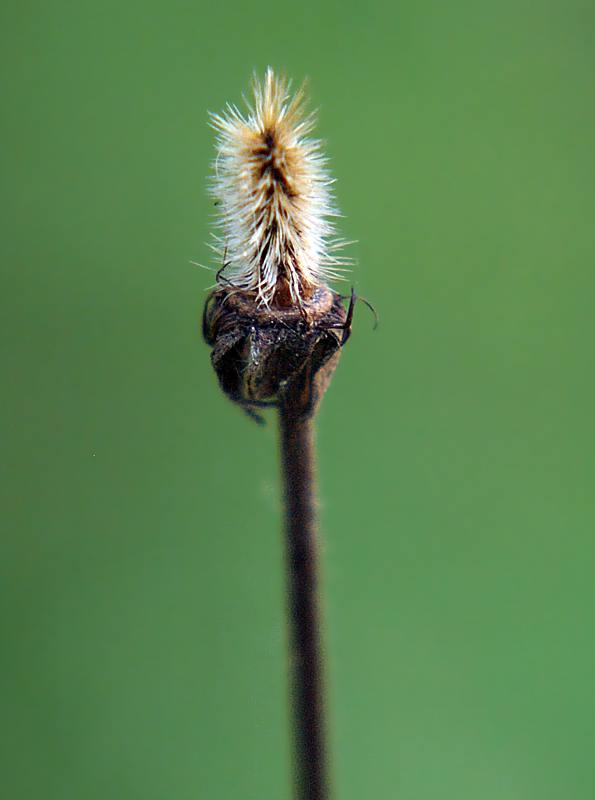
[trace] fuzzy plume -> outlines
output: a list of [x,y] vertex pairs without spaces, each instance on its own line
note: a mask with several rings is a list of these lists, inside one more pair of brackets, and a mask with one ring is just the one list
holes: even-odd
[[342,243],[333,239],[334,226],[329,218],[339,215],[333,203],[330,180],[318,141],[309,137],[315,122],[314,114],[306,115],[303,110],[304,94],[303,87],[291,97],[288,83],[268,68],[262,84],[255,78],[253,84],[253,100],[246,115],[230,104],[222,115],[211,114],[212,125],[218,133],[213,192],[219,206],[221,234],[216,237],[216,249],[226,266],[224,284],[255,292],[259,304],[269,306],[301,305],[317,287],[337,278],[344,261],[332,254]]

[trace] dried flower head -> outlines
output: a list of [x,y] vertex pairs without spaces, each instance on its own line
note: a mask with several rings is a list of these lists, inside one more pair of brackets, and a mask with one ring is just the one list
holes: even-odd
[[257,409],[274,405],[297,420],[313,416],[333,374],[342,348],[350,335],[355,295],[346,310],[343,297],[326,286],[344,263],[331,254],[340,243],[333,240],[334,228],[329,218],[335,215],[328,176],[318,141],[309,138],[315,119],[303,111],[303,89],[290,97],[288,83],[268,69],[262,84],[254,80],[254,99],[246,117],[231,105],[223,115],[212,115],[212,123],[219,133],[213,192],[218,202],[222,232],[216,244],[224,263],[217,275],[217,285],[206,301],[203,317],[203,337],[212,348],[211,360],[223,391],[254,418],[260,420]]
[[331,218],[338,214],[333,201],[330,179],[319,141],[309,137],[315,122],[314,115],[304,113],[304,87],[291,96],[288,82],[268,68],[262,84],[255,78],[253,84],[253,103],[248,105],[248,113],[244,116],[235,106],[229,105],[224,113],[211,115],[212,124],[218,133],[213,192],[219,209],[221,234],[216,237],[216,248],[223,260],[226,275],[219,282],[254,294],[258,305],[277,308],[302,307],[312,296],[315,290],[336,278],[346,262],[333,254],[342,243],[334,238],[334,227]]

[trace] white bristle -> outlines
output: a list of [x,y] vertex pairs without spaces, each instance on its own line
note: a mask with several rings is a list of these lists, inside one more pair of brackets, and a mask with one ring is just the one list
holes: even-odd
[[268,306],[275,302],[301,304],[316,287],[338,277],[341,265],[348,263],[336,256],[337,241],[333,240],[334,228],[330,218],[339,215],[333,203],[330,179],[318,141],[308,137],[315,123],[314,116],[303,113],[303,89],[290,96],[289,85],[269,68],[261,85],[255,78],[253,88],[254,97],[246,116],[230,104],[222,115],[211,114],[212,125],[218,133],[213,192],[219,206],[221,234],[216,237],[218,251],[225,267],[223,282],[241,289],[255,292],[259,303]]

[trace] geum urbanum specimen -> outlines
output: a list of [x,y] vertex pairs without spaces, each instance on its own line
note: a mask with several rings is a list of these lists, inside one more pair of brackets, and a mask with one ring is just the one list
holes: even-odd
[[273,405],[279,411],[282,473],[284,484],[288,606],[292,672],[291,703],[295,734],[295,797],[299,800],[327,800],[330,788],[324,713],[324,684],[319,599],[314,440],[313,417],[350,332],[355,297],[352,293],[347,311],[341,296],[328,287],[346,262],[335,255],[342,242],[336,239],[332,219],[336,215],[329,177],[319,142],[309,137],[315,118],[303,112],[303,89],[290,97],[288,84],[268,69],[262,84],[254,80],[253,103],[245,116],[228,104],[225,114],[212,116],[212,123],[218,134],[213,190],[220,215],[220,228],[216,246],[222,264],[217,274],[217,286],[208,297],[203,316],[203,335],[212,349],[212,363],[224,392],[258,421],[263,421],[257,409]]

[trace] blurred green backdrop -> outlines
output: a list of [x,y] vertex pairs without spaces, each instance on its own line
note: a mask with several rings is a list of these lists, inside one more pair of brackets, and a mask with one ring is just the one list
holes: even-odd
[[593,323],[595,219],[595,8],[590,2],[304,2],[297,4],[20,2],[2,6],[2,233],[3,471],[1,719],[2,785],[10,800],[276,800],[289,797],[282,568],[275,426],[260,430],[219,394],[197,323],[211,275],[188,262],[205,260],[212,207],[204,189],[214,146],[205,113],[241,99],[252,71],[273,64],[299,81],[307,74],[344,213],[343,235],[357,240],[353,281],[383,316],[377,333],[363,307],[319,419],[330,676],[338,798],[410,800],[586,800],[595,796],[595,517]]

